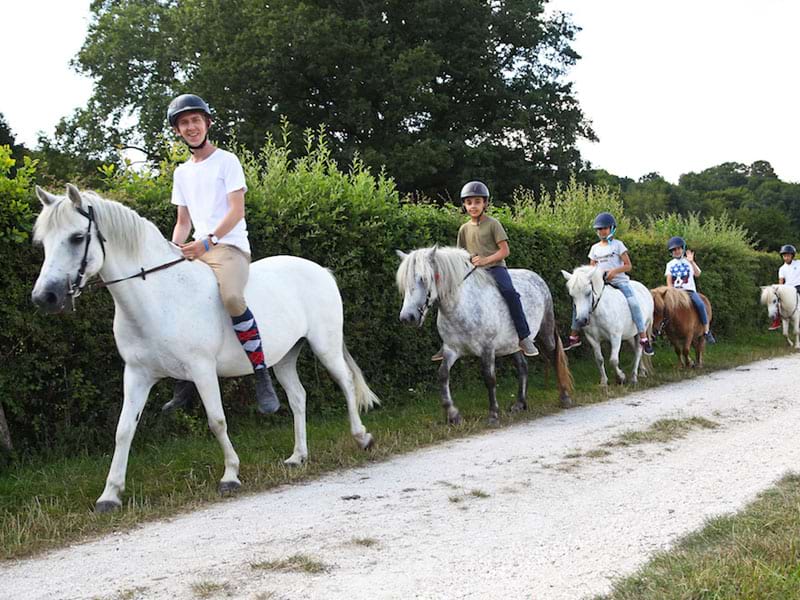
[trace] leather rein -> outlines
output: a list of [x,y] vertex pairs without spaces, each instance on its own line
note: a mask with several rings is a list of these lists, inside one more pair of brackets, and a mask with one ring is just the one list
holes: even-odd
[[84,251],[80,266],[74,280],[67,274],[67,292],[73,312],[76,310],[76,301],[88,284],[92,288],[102,288],[125,281],[137,278],[146,279],[146,275],[169,268],[186,260],[183,256],[172,261],[148,269],[140,268],[139,273],[109,281],[90,282],[86,280],[86,269],[88,262],[88,254],[92,236],[92,227],[93,223],[105,260],[106,256],[105,244],[106,239],[102,234],[96,220],[93,206],[89,205],[86,212],[80,207],[75,207],[78,212],[88,220],[88,224],[85,239]]

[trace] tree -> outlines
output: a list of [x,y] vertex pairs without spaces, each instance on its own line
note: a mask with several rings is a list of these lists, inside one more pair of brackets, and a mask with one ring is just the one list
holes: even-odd
[[[403,191],[421,191],[433,195],[456,191],[465,180],[483,177],[501,198],[520,185],[535,188],[562,178],[581,165],[576,138],[595,138],[564,75],[579,57],[570,46],[577,29],[562,13],[544,17],[545,0],[338,0],[277,0],[266,3],[255,0],[95,0],[89,34],[73,65],[96,80],[90,104],[70,118],[71,132],[59,141],[80,135],[82,148],[100,157],[116,144],[139,143],[157,153],[167,103],[174,94],[191,91],[207,98],[215,112],[215,133],[225,139],[233,138],[254,150],[262,145],[265,134],[278,134],[281,116],[303,129],[326,124],[337,158],[347,161],[358,153],[370,168],[385,166]],[[124,127],[132,114],[136,126]]]
[[[0,146],[7,145],[11,148],[11,157],[15,162],[16,165],[21,165],[23,161],[23,157],[30,152],[21,144],[16,144],[16,140],[12,130],[6,120],[4,115],[0,112]],[[14,171],[12,167],[12,176]]]

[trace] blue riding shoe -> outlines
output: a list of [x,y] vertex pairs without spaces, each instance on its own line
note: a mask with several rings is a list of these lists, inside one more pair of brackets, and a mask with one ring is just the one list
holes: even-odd
[[715,344],[716,340],[712,333],[709,331],[704,334],[705,339],[707,343],[711,344]]
[[579,336],[574,336],[570,335],[567,339],[567,341],[564,345],[564,350],[567,351],[577,347],[581,346],[582,342]]
[[642,348],[644,354],[648,356],[654,356],[654,351],[650,341],[648,338],[643,338],[645,339],[640,338],[640,344]]
[[528,357],[533,357],[539,355],[539,351],[534,344],[531,335],[525,338],[520,340],[519,346],[524,355]]
[[263,367],[255,370],[256,384],[256,393],[259,412],[263,414],[272,414],[279,410],[280,403],[275,391],[267,368]]

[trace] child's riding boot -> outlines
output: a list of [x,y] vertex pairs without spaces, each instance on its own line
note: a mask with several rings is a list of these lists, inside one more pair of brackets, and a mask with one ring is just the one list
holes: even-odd
[[263,414],[271,414],[276,412],[280,407],[280,403],[275,391],[267,368],[263,367],[255,370],[256,384],[256,393],[259,412]]
[[564,346],[564,350],[567,351],[577,347],[581,346],[581,340],[579,336],[575,335],[571,335],[567,338],[567,342]]
[[443,348],[441,348],[431,357],[431,361],[436,362],[441,361],[444,359]]
[[705,332],[704,336],[706,340],[707,343],[711,344],[715,344],[716,340],[712,333],[710,331],[706,332]]
[[781,318],[779,314],[774,318],[774,319],[768,329],[770,331],[777,330],[781,328]]
[[177,380],[174,385],[173,398],[162,406],[162,412],[167,413],[179,408],[191,408],[197,393],[196,387],[193,381]]

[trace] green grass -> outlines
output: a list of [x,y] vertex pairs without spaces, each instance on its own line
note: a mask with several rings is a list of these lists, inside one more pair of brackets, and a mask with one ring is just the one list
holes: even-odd
[[[30,460],[9,466],[0,476],[0,559],[16,558],[188,511],[210,504],[229,501],[217,495],[217,484],[223,470],[221,451],[210,433],[205,431],[155,442],[133,440],[122,510],[101,516],[93,513],[94,502],[103,489],[113,447],[106,448],[104,453],[45,460]],[[240,457],[243,494],[259,492],[283,484],[309,480],[325,473],[376,461],[433,444],[496,429],[486,424],[487,404],[485,389],[478,378],[478,363],[474,359],[462,367],[452,385],[453,397],[464,418],[461,427],[446,426],[434,386],[436,366],[431,365],[430,388],[407,392],[400,402],[386,402],[383,407],[364,415],[365,426],[375,435],[376,448],[369,452],[360,451],[350,436],[345,413],[311,415],[308,422],[310,464],[298,469],[285,468],[282,461],[291,454],[294,438],[289,417],[238,419],[229,423],[230,436]],[[702,373],[791,352],[778,336],[764,334],[731,343],[719,343],[706,354],[706,369],[698,371],[678,371],[674,353],[663,344],[657,346],[656,375],[642,379],[638,389],[691,378]],[[539,360],[531,363],[528,412],[517,415],[502,414],[500,428],[560,411],[553,373],[544,387]],[[632,392],[631,386],[610,386],[607,393],[598,388],[599,375],[591,357],[569,353],[576,382],[575,403],[588,404]],[[512,404],[517,386],[509,360],[501,361],[497,399],[504,410]],[[629,372],[630,352],[623,354],[624,368]]]
[[684,538],[671,550],[659,554],[635,574],[616,582],[611,593],[601,597],[605,600],[734,600],[742,599],[787,600],[800,598],[800,475],[788,475],[774,487],[764,492],[740,513],[711,520],[703,529]]
[[633,430],[627,431],[617,436],[604,446],[627,446],[645,443],[665,443],[674,439],[684,438],[692,429],[702,428],[711,429],[717,428],[719,424],[713,421],[700,417],[692,417],[680,419],[660,419],[651,424],[647,429],[639,431]]
[[283,559],[251,563],[252,569],[289,572],[298,572],[312,574],[319,574],[330,570],[331,566],[305,555],[297,554]]

